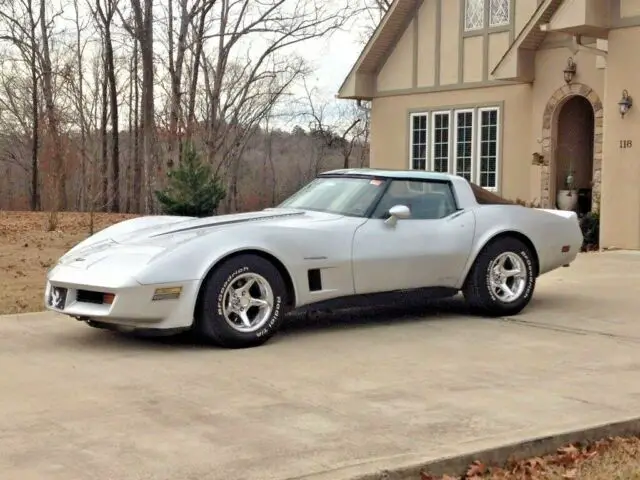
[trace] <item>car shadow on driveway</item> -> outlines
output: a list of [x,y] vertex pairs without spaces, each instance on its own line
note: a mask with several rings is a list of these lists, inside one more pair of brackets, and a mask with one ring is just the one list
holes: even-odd
[[[365,306],[349,307],[339,307],[329,310],[325,309],[317,310],[313,308],[293,311],[287,315],[280,331],[272,341],[324,331],[347,330],[385,327],[394,324],[436,321],[447,317],[468,315],[468,309],[460,296],[441,300],[428,300],[401,295],[394,303],[371,303]],[[112,351],[116,349],[129,349],[174,350],[183,351],[187,350],[218,349],[215,345],[200,341],[188,332],[169,336],[142,335],[90,328],[82,324],[78,324],[72,329],[66,329],[56,335],[56,343],[64,347],[79,348],[86,348],[94,351],[102,348]]]
[[[315,309],[314,307],[293,311],[286,316],[280,331],[267,345],[271,345],[282,341],[295,340],[295,337],[319,334],[323,332],[346,331],[365,329],[385,328],[389,326],[441,321],[453,318],[473,321],[481,318],[471,315],[461,295],[445,299],[433,300],[405,294],[397,296],[392,302],[388,299],[370,303],[364,306],[325,308]],[[130,350],[148,349],[156,351],[171,350],[179,351],[220,350],[217,346],[199,340],[188,332],[169,336],[154,336],[115,332],[90,328],[84,325],[79,325],[73,329],[67,329],[62,333],[58,333],[56,343],[66,347],[76,348],[86,348],[92,351],[103,348],[110,351],[117,350]],[[533,298],[528,309],[542,309],[550,312],[558,308],[563,299],[551,296],[547,298]]]

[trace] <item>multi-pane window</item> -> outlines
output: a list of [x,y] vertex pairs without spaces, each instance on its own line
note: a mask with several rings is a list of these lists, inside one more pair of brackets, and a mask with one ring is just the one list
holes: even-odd
[[499,107],[480,107],[416,113],[411,115],[411,127],[410,164],[411,168],[456,174],[489,190],[497,190],[500,158],[499,146],[501,123]]
[[465,0],[465,31],[478,30],[484,28],[484,14],[485,0]]
[[479,185],[486,188],[497,188],[497,183],[496,174],[497,170],[498,152],[498,110],[494,108],[490,109],[479,109],[480,118],[479,151]]
[[470,181],[472,180],[473,168],[472,170],[473,156],[473,110],[469,111],[460,111],[456,112],[456,129],[455,152],[455,168],[454,173],[463,177]]
[[489,27],[495,27],[507,25],[510,23],[510,0],[489,0],[490,5],[489,8]]
[[412,116],[412,128],[411,165],[413,169],[419,169],[423,170],[427,168],[428,126],[428,114],[416,114]]
[[[492,28],[509,25],[511,21],[511,13],[510,8],[511,4],[511,0],[465,0],[464,5],[465,10],[464,15],[464,30],[468,32],[471,31],[482,30],[486,27]],[[485,16],[488,12],[488,25],[485,24]]]
[[433,140],[432,145],[432,169],[437,172],[449,172],[449,152],[450,148],[449,133],[449,123],[450,116],[449,112],[435,112],[432,120],[433,128],[432,136]]

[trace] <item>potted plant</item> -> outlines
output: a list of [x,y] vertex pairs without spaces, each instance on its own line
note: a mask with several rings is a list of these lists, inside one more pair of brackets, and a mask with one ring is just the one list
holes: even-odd
[[572,211],[576,209],[578,199],[577,190],[573,188],[574,186],[574,180],[573,171],[569,167],[565,180],[565,189],[559,189],[557,193],[557,205],[559,209],[564,210],[570,210]]

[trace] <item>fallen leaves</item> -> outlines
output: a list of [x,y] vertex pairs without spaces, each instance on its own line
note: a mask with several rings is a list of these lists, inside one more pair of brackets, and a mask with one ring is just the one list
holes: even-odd
[[[564,446],[560,448],[553,454],[519,460],[512,460],[501,466],[493,466],[487,465],[479,460],[474,461],[468,466],[464,475],[460,476],[435,476],[425,472],[421,473],[420,480],[555,480],[566,479],[595,480],[608,480],[612,478],[629,478],[640,479],[640,437],[613,437],[583,444],[578,443]],[[618,474],[623,467],[629,476],[619,476]]]

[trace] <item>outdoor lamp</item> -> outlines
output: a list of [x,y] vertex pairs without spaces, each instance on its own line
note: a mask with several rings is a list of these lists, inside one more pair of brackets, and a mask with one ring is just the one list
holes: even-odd
[[567,65],[564,70],[564,77],[565,81],[568,85],[572,80],[576,72],[577,68],[575,62],[574,62],[572,57],[569,57],[567,61]]
[[632,106],[633,104],[632,98],[629,96],[628,92],[625,88],[622,93],[622,97],[621,99],[618,103],[620,114],[623,119],[625,115],[626,115]]

